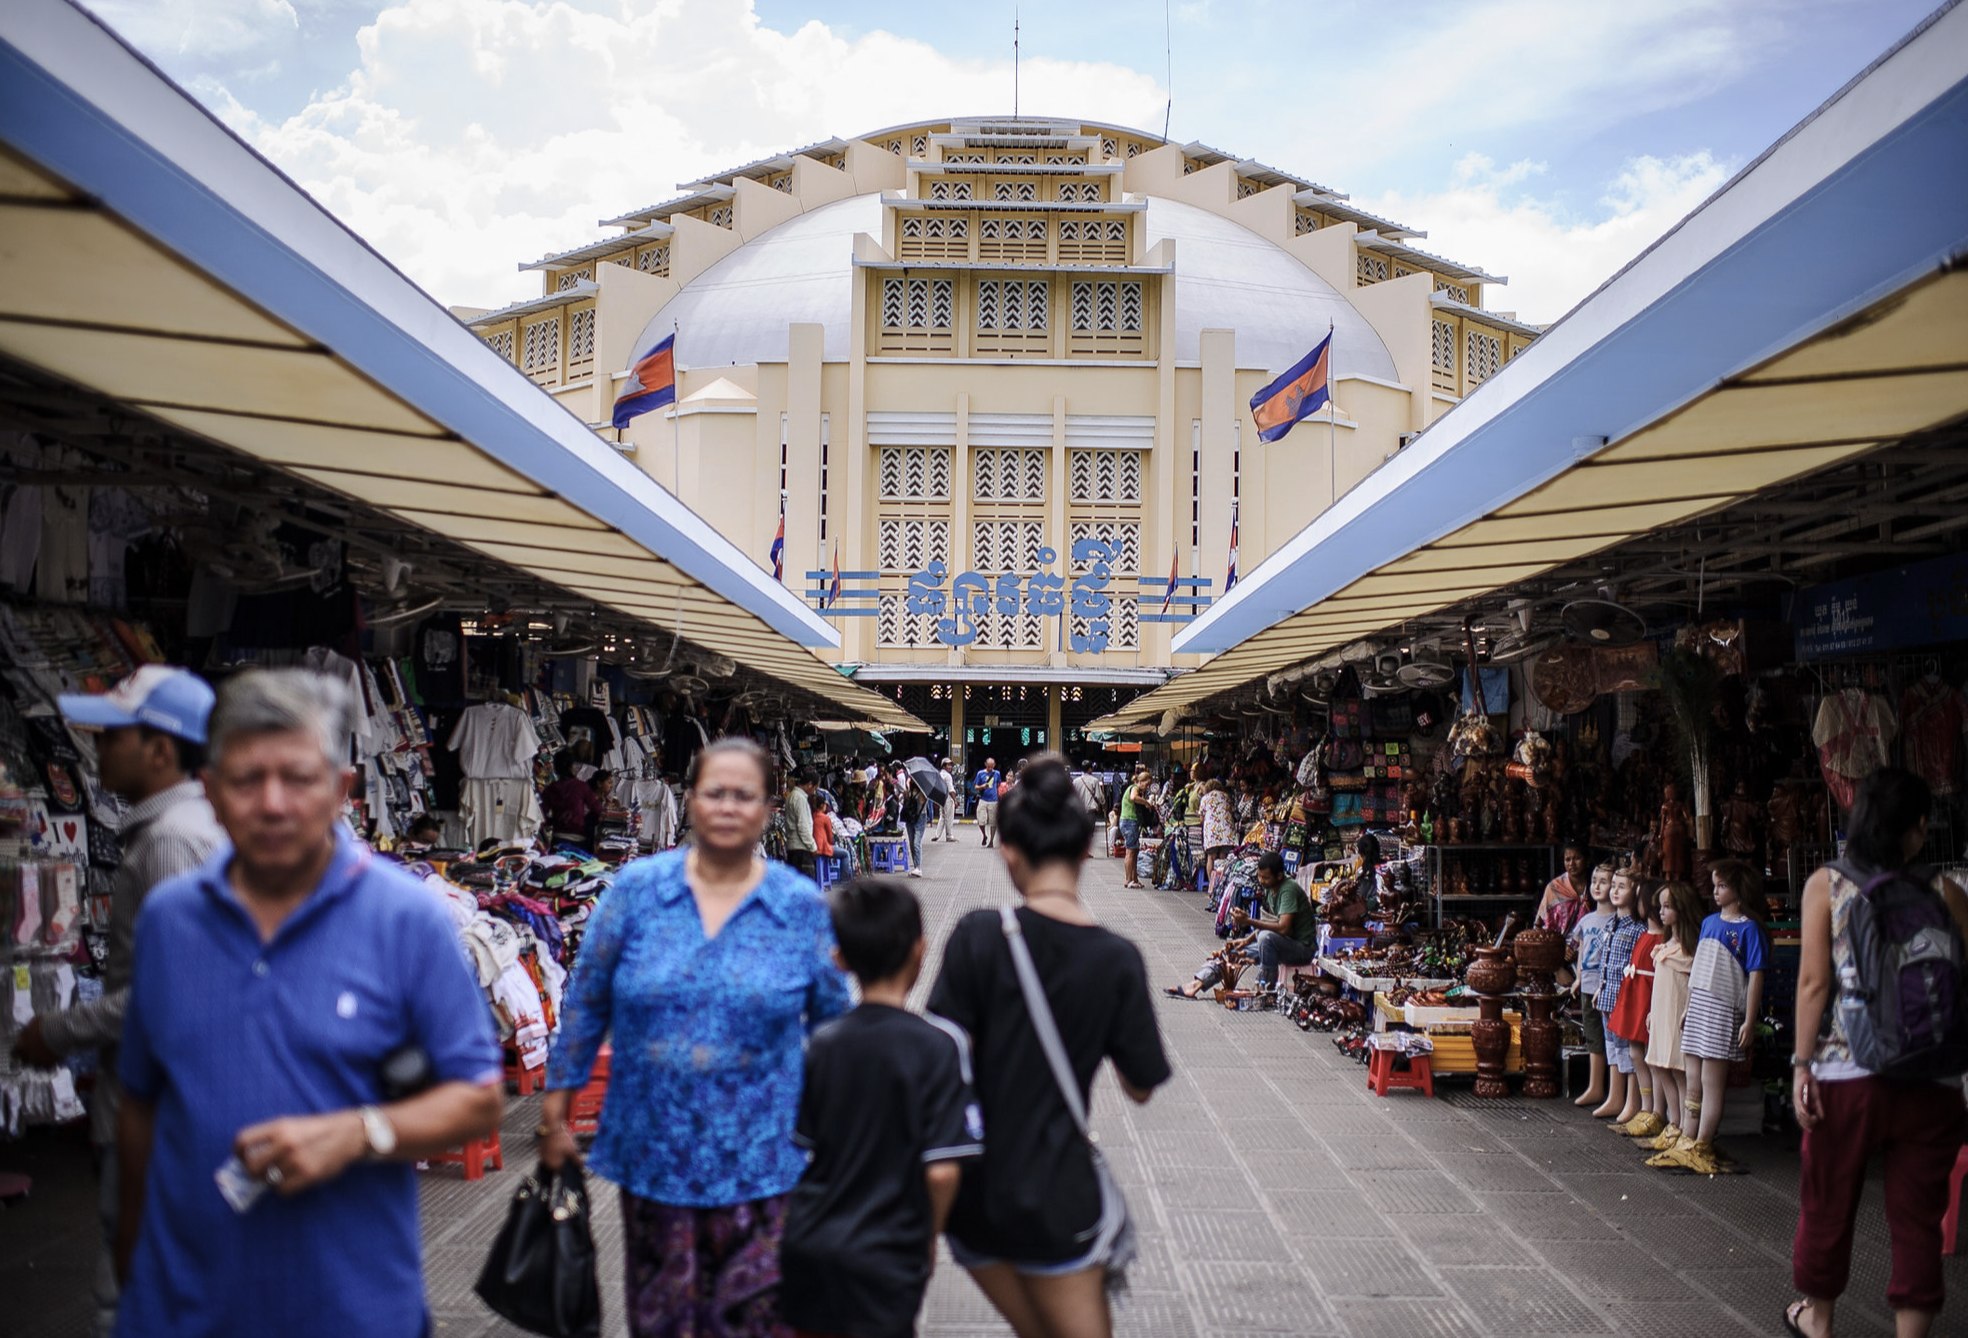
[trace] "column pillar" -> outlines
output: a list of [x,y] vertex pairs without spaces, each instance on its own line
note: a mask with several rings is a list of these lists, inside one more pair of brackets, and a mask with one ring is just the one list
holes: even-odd
[[965,746],[965,710],[964,687],[963,683],[951,683],[951,690],[949,755],[954,761],[953,773],[960,779],[967,773],[968,758]]
[[1046,743],[1050,750],[1064,755],[1062,689],[1058,683],[1050,683],[1046,686],[1047,698],[1047,726]]

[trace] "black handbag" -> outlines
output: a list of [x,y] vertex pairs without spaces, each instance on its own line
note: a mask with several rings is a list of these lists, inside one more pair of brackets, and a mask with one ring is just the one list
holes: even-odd
[[600,1324],[600,1302],[588,1197],[581,1168],[570,1160],[556,1173],[540,1164],[520,1185],[476,1284],[475,1293],[497,1314],[529,1332],[557,1338],[597,1338]]

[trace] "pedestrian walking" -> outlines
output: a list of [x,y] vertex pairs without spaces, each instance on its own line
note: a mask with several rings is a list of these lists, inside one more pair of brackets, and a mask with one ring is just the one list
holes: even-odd
[[861,1002],[853,1011],[817,1030],[809,1047],[794,1139],[813,1156],[790,1200],[781,1255],[783,1317],[802,1336],[911,1334],[964,1163],[981,1154],[982,1123],[969,1088],[969,1043],[961,1031],[939,1018],[924,1019],[907,1011],[907,997],[920,975],[925,949],[920,905],[906,887],[891,879],[866,878],[835,886],[828,899],[840,958],[857,978]]
[[937,834],[930,839],[941,841],[954,841],[954,821],[958,798],[958,788],[952,772],[952,758],[946,757],[941,760],[940,773],[944,786],[945,796],[937,805]]
[[[985,1127],[985,1155],[965,1172],[947,1230],[953,1254],[1019,1335],[1104,1335],[1110,1332],[1105,1272],[1116,1256],[1114,1204],[1082,1129],[1092,1081],[1103,1061],[1112,1060],[1123,1091],[1140,1103],[1171,1076],[1150,999],[1142,956],[1131,942],[1095,924],[1077,888],[1092,832],[1092,818],[1077,798],[1063,760],[1049,755],[1033,765],[1005,803],[1002,856],[1023,903],[1014,911],[981,910],[964,916],[950,935],[928,1009],[964,1029],[974,1043],[974,1080]],[[1013,933],[1028,955],[1057,1034],[1058,1066],[1070,1069],[1071,1089],[1060,1081],[1022,984]]]
[[[1805,1131],[1801,1154],[1799,1218],[1793,1245],[1793,1282],[1802,1296],[1784,1316],[1790,1332],[1816,1338],[1833,1333],[1834,1309],[1848,1282],[1855,1218],[1871,1156],[1884,1150],[1884,1200],[1892,1260],[1887,1293],[1898,1338],[1925,1338],[1944,1302],[1941,1224],[1964,1131],[1960,1067],[1963,943],[1968,936],[1968,897],[1949,879],[1912,866],[1926,842],[1932,795],[1927,783],[1909,771],[1890,767],[1875,770],[1857,788],[1845,858],[1814,873],[1804,888],[1793,1066],[1794,1109]],[[1910,1046],[1920,1038],[1953,1043],[1956,1056],[1940,1056],[1922,1066]],[[1873,1030],[1878,1013],[1868,1002],[1884,996],[1899,1004],[1892,1035]],[[1915,1071],[1892,1078],[1868,1065],[1895,1048]],[[1907,964],[1933,984],[1942,973],[1952,976],[1952,990],[1908,989]],[[1900,950],[1910,934],[1922,940],[1917,963]]]
[[116,1079],[117,1046],[129,1000],[137,914],[149,892],[163,881],[201,866],[224,839],[197,776],[202,769],[212,690],[202,679],[179,667],[144,666],[103,695],[62,694],[57,703],[69,725],[94,732],[101,785],[130,805],[118,831],[121,861],[110,880],[111,914],[101,997],[58,1013],[32,1018],[16,1038],[13,1052],[28,1065],[50,1069],[70,1055],[100,1050],[90,1132],[99,1173],[98,1210],[102,1231],[94,1282],[97,1335],[109,1335],[115,1323],[117,1288],[114,1248],[120,1188],[115,1143],[119,1091]]
[[[211,715],[206,793],[230,843],[199,869],[154,888],[137,923],[132,982],[118,1065],[123,1093],[118,1134],[123,1186],[118,1255],[127,1270],[117,1335],[414,1335],[428,1331],[414,1162],[496,1129],[502,1106],[501,1069],[487,1008],[443,904],[414,879],[359,846],[338,819],[355,774],[345,763],[351,704],[341,683],[298,669],[249,671],[224,684]],[[393,1098],[382,1089],[386,1060],[418,1058],[430,1077],[415,1094]]]
[[783,1338],[776,1296],[787,1197],[805,1166],[793,1139],[808,1031],[848,1009],[847,980],[831,959],[834,939],[825,903],[808,879],[755,853],[768,818],[769,756],[751,740],[728,736],[698,753],[686,797],[696,844],[627,865],[592,917],[566,996],[561,1031],[550,1056],[539,1130],[541,1161],[551,1170],[580,1155],[567,1124],[573,1094],[587,1084],[602,1040],[613,1043],[609,1091],[592,1151],[594,1170],[620,1187],[626,1257],[626,1313],[632,1338]]
[[787,789],[785,797],[785,818],[787,863],[811,880],[817,880],[817,848],[814,835],[813,802],[818,785],[817,773],[809,766],[803,766],[794,774],[794,784]]
[[994,758],[987,757],[983,766],[973,778],[972,788],[976,798],[976,813],[982,846],[989,847],[994,843],[997,827],[997,814],[1002,773],[998,771]]
[[921,788],[909,778],[905,769],[898,766],[895,773],[895,782],[900,792],[900,819],[908,837],[910,860],[909,877],[923,878],[921,847],[928,820],[928,801]]

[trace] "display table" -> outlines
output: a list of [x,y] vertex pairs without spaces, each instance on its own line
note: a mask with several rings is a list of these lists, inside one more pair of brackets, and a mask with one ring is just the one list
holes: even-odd
[[1332,958],[1322,957],[1316,961],[1321,972],[1365,994],[1371,994],[1376,991],[1390,990],[1404,985],[1417,990],[1447,988],[1461,982],[1450,979],[1421,977],[1377,977],[1360,975],[1347,965]]

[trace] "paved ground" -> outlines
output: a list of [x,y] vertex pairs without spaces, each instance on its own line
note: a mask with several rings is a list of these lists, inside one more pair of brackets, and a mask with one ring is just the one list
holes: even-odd
[[[1644,1170],[1623,1141],[1562,1102],[1476,1101],[1466,1085],[1439,1087],[1437,1101],[1402,1092],[1381,1100],[1364,1091],[1363,1072],[1317,1033],[1302,1034],[1280,1018],[1158,998],[1155,1005],[1177,1074],[1146,1108],[1131,1107],[1103,1077],[1094,1118],[1128,1192],[1142,1235],[1142,1257],[1117,1316],[1118,1333],[1146,1338],[1231,1338],[1246,1334],[1345,1335],[1355,1338],[1455,1338],[1460,1335],[1719,1335],[1780,1333],[1795,1203],[1795,1153],[1787,1146],[1743,1136],[1729,1146],[1755,1173],[1707,1181]],[[88,1205],[81,1157],[46,1138],[0,1151],[0,1168],[27,1160],[43,1181],[30,1205],[0,1213],[0,1330],[19,1335],[85,1333]],[[423,1176],[429,1291],[439,1334],[477,1337],[517,1333],[488,1315],[469,1290],[525,1158],[537,1100],[513,1102],[507,1122],[508,1170],[468,1184],[451,1168]],[[1117,863],[1094,861],[1087,897],[1101,919],[1140,944],[1156,983],[1182,979],[1213,942],[1196,896],[1121,890]],[[1002,866],[966,832],[954,845],[930,844],[922,893],[934,944],[957,915],[1010,897]],[[1852,1288],[1840,1314],[1842,1334],[1891,1331],[1883,1300],[1887,1245],[1875,1186],[1862,1212]],[[933,1283],[921,1330],[932,1338],[980,1338],[1008,1333],[964,1274],[946,1264]],[[606,1187],[597,1197],[607,1334],[620,1335],[620,1228]],[[1968,1259],[1948,1263],[1952,1290],[1968,1288]]]

